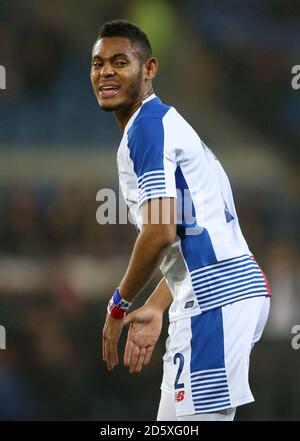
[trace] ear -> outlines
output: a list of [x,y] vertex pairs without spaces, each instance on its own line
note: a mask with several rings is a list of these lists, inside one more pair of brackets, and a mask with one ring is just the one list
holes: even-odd
[[158,68],[158,60],[154,57],[150,57],[145,63],[145,78],[149,80],[152,80],[156,75]]

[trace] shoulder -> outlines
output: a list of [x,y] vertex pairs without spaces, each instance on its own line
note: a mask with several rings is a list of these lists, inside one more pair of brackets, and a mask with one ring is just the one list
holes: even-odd
[[129,129],[127,133],[129,146],[133,146],[136,142],[137,143],[143,142],[143,144],[149,143],[151,144],[156,143],[162,139],[164,132],[163,118],[169,113],[172,107],[164,104],[158,99],[160,98],[156,98],[144,104],[135,120],[132,125]]
[[136,122],[145,118],[153,118],[162,119],[166,114],[172,107],[161,102],[161,100],[157,97],[156,97],[151,100],[145,103],[142,107],[135,121]]

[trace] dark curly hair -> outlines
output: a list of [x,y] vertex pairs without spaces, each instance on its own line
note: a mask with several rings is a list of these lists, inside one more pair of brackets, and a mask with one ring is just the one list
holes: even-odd
[[139,48],[140,58],[143,62],[152,56],[152,50],[151,45],[148,38],[146,34],[134,24],[128,21],[124,20],[113,20],[103,24],[99,32],[98,39],[106,37],[120,37],[129,39],[132,45],[133,46]]

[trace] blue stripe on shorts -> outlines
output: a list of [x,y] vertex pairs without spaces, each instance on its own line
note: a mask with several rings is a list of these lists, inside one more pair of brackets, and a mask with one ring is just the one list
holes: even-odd
[[194,407],[196,413],[204,413],[213,412],[231,407],[228,384],[225,366],[224,349],[224,341],[222,311],[221,307],[215,309],[191,318],[191,328],[192,332],[191,345],[191,362],[190,366],[191,378],[191,388]]

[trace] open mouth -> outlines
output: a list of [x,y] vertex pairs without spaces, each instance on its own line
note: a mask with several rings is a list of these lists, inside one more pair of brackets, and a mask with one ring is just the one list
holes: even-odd
[[105,99],[106,98],[110,98],[115,96],[118,92],[120,88],[120,86],[116,85],[104,85],[100,86],[99,90],[101,98]]

